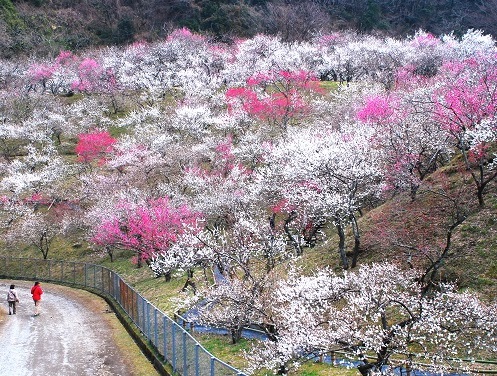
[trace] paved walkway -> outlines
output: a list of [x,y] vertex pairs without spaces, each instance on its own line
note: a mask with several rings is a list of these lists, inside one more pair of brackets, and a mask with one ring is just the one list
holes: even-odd
[[[82,375],[101,376],[113,375],[126,376],[134,376],[139,374],[156,375],[152,366],[145,373],[137,372],[127,359],[130,351],[140,351],[135,344],[133,349],[127,348],[126,353],[115,344],[115,325],[110,325],[110,320],[117,320],[114,313],[107,310],[107,306],[102,299],[86,292],[49,284],[41,284],[44,291],[41,304],[41,315],[34,316],[34,304],[30,295],[31,282],[9,281],[0,281],[0,375],[11,376],[36,376],[40,375],[63,376],[78,376]],[[16,315],[8,315],[8,307],[6,297],[10,283],[15,283],[20,299]],[[125,331],[121,325],[118,330]]]

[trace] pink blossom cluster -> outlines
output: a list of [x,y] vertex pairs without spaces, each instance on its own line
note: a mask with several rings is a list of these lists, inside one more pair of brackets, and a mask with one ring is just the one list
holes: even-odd
[[116,139],[111,136],[108,131],[96,131],[92,133],[82,134],[78,135],[78,142],[75,148],[75,150],[78,156],[78,161],[86,163],[90,163],[92,161],[97,160],[100,165],[104,164],[106,160],[106,154],[113,152],[113,146],[116,142]]
[[395,98],[387,96],[380,95],[369,98],[365,103],[364,107],[357,112],[357,118],[364,122],[376,122],[387,121],[391,118],[395,111]]
[[186,231],[198,232],[201,218],[200,214],[191,210],[187,205],[173,206],[167,197],[150,200],[144,204],[136,206],[126,202],[121,202],[116,209],[117,214],[113,217],[107,219],[102,222],[92,240],[96,244],[103,247],[118,247],[134,250],[140,261],[148,259],[162,252],[167,251],[172,244]]

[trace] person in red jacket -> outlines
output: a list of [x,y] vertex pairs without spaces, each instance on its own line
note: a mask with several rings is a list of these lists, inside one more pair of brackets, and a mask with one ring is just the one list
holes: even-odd
[[41,295],[43,294],[43,291],[40,285],[40,282],[36,281],[34,285],[31,289],[31,292],[35,306],[35,310],[34,315],[37,316],[40,314],[39,308],[41,299]]

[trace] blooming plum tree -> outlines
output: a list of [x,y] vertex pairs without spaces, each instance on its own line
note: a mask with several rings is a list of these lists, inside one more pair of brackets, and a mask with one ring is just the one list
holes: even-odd
[[427,98],[431,93],[422,82],[416,81],[416,88],[411,85],[403,86],[399,89],[384,95],[373,96],[366,100],[365,105],[357,113],[358,119],[371,125],[375,130],[375,134],[372,138],[372,143],[383,151],[384,158],[381,162],[385,172],[388,189],[392,191],[409,190],[412,199],[414,199],[421,182],[427,175],[446,162],[452,153],[452,148],[445,131],[436,123],[432,121],[430,114],[433,108]]
[[448,133],[453,141],[454,145],[462,156],[465,166],[470,173],[476,186],[478,201],[481,208],[484,204],[484,192],[488,184],[497,177],[497,171],[492,163],[488,163],[489,157],[487,152],[488,148],[488,142],[472,143],[470,137],[473,131],[483,122],[493,122],[497,112],[497,67],[493,54],[486,54],[473,58],[444,64],[441,71],[443,85],[434,93],[435,112],[434,117]]
[[[41,253],[43,259],[47,259],[49,253],[52,248],[53,241],[59,236],[63,235],[72,221],[72,217],[74,213],[73,207],[67,202],[63,201],[36,193],[30,197],[18,202],[16,210],[17,218],[14,217],[8,228],[6,239],[14,244],[23,244],[27,243]],[[18,234],[23,234],[22,238]]]
[[[249,356],[253,368],[270,368],[285,373],[288,366],[312,355],[327,354],[341,350],[363,359],[363,364],[357,366],[362,375],[384,374],[393,376],[395,368],[404,366],[409,373],[415,368],[445,373],[454,368],[468,372],[469,364],[461,362],[463,357],[475,357],[474,349],[491,350],[496,347],[495,336],[497,322],[492,312],[495,306],[483,304],[475,295],[468,293],[458,293],[453,285],[439,284],[437,289],[428,294],[417,278],[419,274],[416,270],[402,270],[392,264],[384,263],[361,267],[354,272],[346,272],[342,275],[337,275],[329,270],[322,270],[310,276],[293,275],[286,281],[282,281],[273,293],[273,315],[278,333],[274,341],[264,341],[259,351],[253,351]],[[467,344],[463,348],[460,343]]]
[[[198,231],[200,214],[192,211],[186,205],[178,206],[173,206],[167,198],[161,198],[138,205],[134,205],[128,202],[122,202],[116,209],[116,213],[113,217],[104,219],[96,230],[92,240],[96,245],[103,247],[115,247],[132,250],[136,253],[136,262],[139,267],[143,261],[149,263],[151,258],[170,249],[171,245],[176,242],[178,236],[188,231]],[[168,281],[172,275],[170,270],[163,273]]]
[[229,111],[234,111],[235,109],[242,110],[254,117],[267,122],[271,126],[285,131],[291,122],[296,122],[306,114],[308,110],[308,104],[304,96],[305,93],[322,93],[317,79],[311,72],[299,71],[272,71],[265,73],[260,73],[252,76],[247,79],[247,88],[231,88],[226,93]]
[[272,269],[278,259],[287,257],[281,235],[272,225],[265,211],[265,201],[264,196],[260,194],[261,190],[260,182],[256,176],[257,172],[246,167],[238,161],[233,152],[233,140],[229,137],[217,145],[210,164],[207,168],[199,166],[188,170],[184,180],[188,188],[194,195],[192,201],[197,209],[205,214],[207,220],[205,230],[199,236],[206,246],[210,248],[215,256],[214,261],[222,272],[228,275],[234,275],[241,271],[245,275],[250,276],[253,272],[251,264],[256,258],[265,264],[267,270]]
[[78,161],[88,163],[97,160],[99,164],[105,163],[106,158],[105,156],[113,150],[113,146],[117,141],[106,131],[94,131],[96,132],[85,134],[80,134],[78,137],[78,143],[75,148],[75,150],[78,156]]
[[263,275],[256,279],[250,278],[232,278],[228,280],[222,280],[217,281],[216,285],[204,290],[199,297],[204,299],[199,307],[198,312],[193,318],[200,323],[206,324],[228,329],[233,344],[238,343],[241,338],[243,329],[256,323],[265,323],[270,320],[267,314],[270,303],[267,299],[270,288],[271,280],[270,275]]
[[32,145],[27,146],[27,156],[22,160],[18,159],[7,165],[0,183],[1,188],[7,190],[20,198],[38,191],[42,191],[51,186],[55,189],[54,183],[59,181],[68,175],[68,166],[53,147],[50,145],[44,148],[38,150]]
[[29,88],[36,91],[39,85],[41,88],[42,92],[49,90],[51,94],[56,95],[61,94],[70,95],[71,91],[71,84],[77,77],[75,71],[78,57],[69,51],[61,51],[54,62],[34,63],[29,67],[27,74],[27,79],[29,83]]
[[355,241],[353,265],[357,262],[360,236],[355,214],[367,203],[368,198],[377,197],[381,191],[381,171],[377,165],[380,151],[371,147],[372,128],[351,123],[341,125],[340,131],[331,129],[317,131],[313,128],[305,129],[292,129],[287,140],[276,147],[270,157],[272,169],[279,171],[271,175],[280,177],[280,195],[287,200],[287,213],[292,211],[311,218],[331,220],[337,229],[339,237],[339,252],[343,266],[346,270],[349,266],[345,248],[345,228],[351,223]]

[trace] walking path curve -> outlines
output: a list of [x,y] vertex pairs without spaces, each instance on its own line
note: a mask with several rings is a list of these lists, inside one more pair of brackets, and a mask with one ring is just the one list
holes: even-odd
[[[31,376],[46,375],[59,376],[107,376],[114,375],[125,376],[158,375],[152,365],[142,361],[139,368],[129,360],[144,357],[137,345],[129,338],[123,342],[122,337],[128,334],[103,299],[87,292],[56,285],[42,283],[43,291],[40,316],[34,316],[34,305],[30,292],[32,282],[1,280],[0,288],[0,375]],[[7,292],[11,283],[15,285],[20,298],[16,315],[8,315],[8,306],[6,300]],[[148,365],[143,370],[143,363]]]

